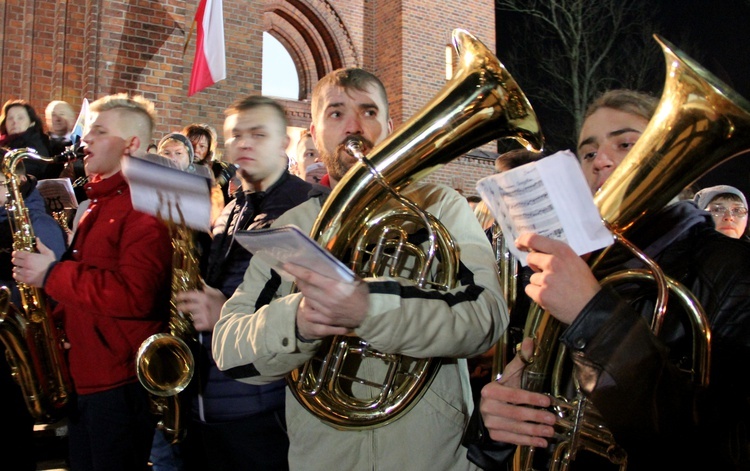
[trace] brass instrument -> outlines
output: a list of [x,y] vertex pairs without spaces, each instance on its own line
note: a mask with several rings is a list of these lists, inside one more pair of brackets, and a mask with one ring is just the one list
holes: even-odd
[[[510,319],[512,319],[516,308],[517,292],[519,281],[519,263],[515,256],[510,252],[507,239],[504,235],[500,226],[494,219],[485,202],[481,201],[475,206],[474,213],[483,228],[488,226],[491,231],[491,243],[495,256],[495,260],[502,290],[503,297],[506,303]],[[501,377],[503,368],[511,359],[514,353],[514,345],[510,340],[509,328],[506,328],[498,342],[491,350],[492,357],[491,380],[496,381]]]
[[[431,102],[365,157],[356,141],[349,142],[348,151],[360,160],[345,175],[328,198],[314,225],[311,236],[339,259],[348,259],[355,273],[361,276],[403,276],[407,271],[417,286],[445,290],[453,285],[459,254],[453,239],[441,223],[400,194],[404,188],[474,147],[502,137],[513,138],[530,148],[541,148],[542,140],[537,119],[525,96],[504,67],[482,43],[464,30],[453,30],[453,43],[459,54],[459,67],[454,76]],[[379,352],[371,348],[363,339],[351,336],[335,336],[325,340],[314,357],[301,368],[291,372],[288,378],[290,389],[300,403],[323,422],[340,429],[376,428],[398,419],[415,404],[426,390],[439,367],[438,359],[421,359]],[[384,380],[380,383],[356,375],[362,364],[384,361]],[[407,230],[422,226],[429,234],[426,250],[409,242]]]
[[139,381],[151,395],[151,402],[154,413],[160,417],[157,427],[163,430],[169,443],[178,443],[184,436],[185,430],[182,423],[188,411],[181,402],[179,394],[189,385],[195,370],[195,360],[188,343],[196,343],[197,334],[189,314],[181,312],[176,306],[175,295],[181,292],[200,289],[202,285],[198,258],[192,232],[184,223],[184,219],[178,205],[179,223],[175,223],[172,215],[164,222],[169,226],[173,249],[169,332],[152,335],[140,345],[136,358],[136,370]]
[[[0,340],[4,343],[12,374],[21,387],[28,410],[37,421],[51,423],[61,419],[73,388],[64,354],[63,337],[51,319],[51,313],[46,296],[42,289],[18,282],[17,286],[21,301],[20,310],[8,302],[8,289],[4,286],[0,298]],[[22,196],[19,179],[15,172],[18,162],[25,158],[52,160],[39,156],[35,150],[28,147],[9,151],[4,154],[1,166],[7,181],[8,196],[6,207],[13,236],[13,250],[18,251],[36,252],[36,241],[29,213]]]
[[[503,234],[499,224],[495,222],[492,227],[492,244],[495,254],[503,294],[510,318],[515,314],[519,272],[519,263],[515,256],[509,251],[507,238]],[[502,376],[502,368],[512,359],[514,345],[509,341],[510,337],[509,329],[505,329],[494,349],[491,376],[492,381],[496,381]]]
[[[750,135],[750,104],[702,67],[666,41],[655,35],[665,54],[667,73],[665,88],[653,118],[633,148],[595,196],[595,203],[617,239],[646,264],[649,269],[617,273],[605,279],[603,283],[646,280],[654,280],[659,288],[652,323],[652,331],[658,336],[666,311],[668,292],[675,293],[685,307],[691,322],[694,337],[692,375],[694,382],[707,385],[709,375],[710,353],[710,331],[703,309],[686,288],[663,274],[663,270],[623,237],[632,229],[647,224],[654,212],[663,207],[684,188],[720,163],[747,151],[748,142],[746,136]],[[566,437],[558,446],[552,458],[551,470],[566,470],[579,451],[589,451],[606,457],[623,469],[627,466],[627,457],[614,441],[611,434],[581,392],[570,404],[560,394],[561,372],[564,349],[558,354],[554,366],[550,365],[561,324],[537,306],[527,319],[525,335],[535,338],[535,351],[524,371],[524,389],[541,392],[541,386],[550,378],[554,407],[560,418],[555,428]],[[514,457],[513,470],[531,470],[534,448],[518,447]],[[594,269],[601,260],[601,256],[591,264]]]

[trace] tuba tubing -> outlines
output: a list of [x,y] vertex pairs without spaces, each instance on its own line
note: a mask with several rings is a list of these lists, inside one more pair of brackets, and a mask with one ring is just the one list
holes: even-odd
[[[441,271],[445,273],[454,270],[458,252],[448,231],[428,213],[411,211],[408,204],[400,203],[410,211],[384,215],[381,207],[410,184],[424,177],[469,150],[494,139],[512,137],[528,148],[540,150],[543,142],[536,116],[524,94],[504,67],[483,44],[465,30],[453,30],[453,43],[459,55],[459,66],[454,76],[424,108],[372,150],[366,158],[360,158],[341,180],[326,201],[310,234],[324,248],[341,260],[358,245],[361,233],[375,226],[384,226],[387,219],[398,218],[411,224],[421,224],[425,218],[431,221],[428,231],[436,233],[437,244],[443,251]],[[337,336],[320,348],[314,358],[288,376],[290,391],[303,406],[325,423],[340,429],[359,429],[380,427],[398,419],[416,403],[429,385],[439,366],[437,358],[417,362],[417,375],[396,373],[392,366],[416,361],[400,355],[384,354],[368,347],[361,338]],[[346,395],[338,385],[338,375],[347,356],[355,354],[364,357],[382,359],[388,366],[387,380],[380,388],[377,401],[370,402]],[[389,381],[396,376],[417,376],[397,386]],[[430,288],[449,289],[444,280],[426,283]],[[374,275],[357,269],[359,276]],[[427,273],[431,268],[423,267],[420,274]]]
[[[662,48],[667,66],[665,87],[654,115],[644,132],[623,161],[593,197],[602,217],[621,243],[648,265],[652,262],[643,259],[644,254],[627,242],[626,235],[649,222],[651,216],[678,195],[681,190],[721,163],[748,151],[750,131],[750,103],[669,42],[655,34],[656,40]],[[528,316],[524,336],[535,338],[535,350],[524,372],[524,389],[543,393],[542,385],[549,383],[553,400],[557,402],[563,376],[560,372],[565,349],[560,348],[556,361],[552,362],[561,326],[560,322],[535,304]],[[656,306],[665,305],[669,292],[674,292],[688,312],[694,335],[692,377],[697,384],[707,384],[710,364],[710,328],[704,312],[690,292],[678,283],[660,273],[637,271],[612,274],[603,283],[642,280],[656,281],[657,285],[665,284],[666,289],[659,289]],[[550,469],[566,469],[578,451],[589,449],[587,441],[574,436],[577,423],[567,427],[559,423],[555,426],[564,430],[571,438],[563,442],[564,456],[556,455]],[[518,446],[512,467],[515,471],[532,469],[534,447]],[[602,422],[602,433],[590,442],[590,451],[596,452],[610,434]],[[657,335],[665,312],[656,308],[651,325]],[[612,460],[623,468],[627,463],[627,457],[617,453]],[[607,251],[590,264],[594,270]],[[595,410],[587,409],[581,414],[596,415]],[[661,271],[657,264],[648,269]],[[609,449],[617,449],[616,444],[612,442]]]

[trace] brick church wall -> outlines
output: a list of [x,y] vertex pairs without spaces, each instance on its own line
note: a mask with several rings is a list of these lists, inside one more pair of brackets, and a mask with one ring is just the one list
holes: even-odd
[[[84,97],[90,101],[107,94],[125,91],[142,94],[156,103],[159,114],[154,140],[191,122],[205,122],[221,129],[224,109],[238,97],[261,93],[263,30],[269,31],[287,47],[301,72],[302,85],[299,100],[282,100],[287,107],[291,126],[309,126],[309,93],[319,76],[336,66],[363,66],[381,77],[389,92],[393,120],[397,127],[429,102],[445,83],[445,51],[453,28],[460,27],[472,32],[493,51],[495,42],[493,1],[489,0],[470,0],[462,2],[440,2],[429,0],[224,0],[227,79],[193,96],[187,97],[195,40],[195,31],[187,49],[183,50],[198,2],[165,0],[7,0],[0,9],[0,41],[1,99],[26,98],[41,115],[48,101],[62,98],[78,110]],[[454,186],[462,182],[465,193],[472,195],[475,179],[493,172],[491,162],[462,157],[428,178]]]

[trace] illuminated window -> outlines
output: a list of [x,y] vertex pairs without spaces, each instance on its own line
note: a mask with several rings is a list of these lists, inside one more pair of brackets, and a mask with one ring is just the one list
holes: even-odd
[[295,100],[299,99],[299,80],[296,68],[292,59],[289,53],[286,49],[278,40],[268,33],[263,33],[262,95]]

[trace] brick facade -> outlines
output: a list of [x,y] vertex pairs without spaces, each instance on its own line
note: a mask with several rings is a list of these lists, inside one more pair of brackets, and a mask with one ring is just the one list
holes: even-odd
[[[27,98],[40,114],[48,102],[58,98],[69,102],[77,109],[85,97],[91,101],[103,95],[124,91],[142,94],[156,102],[159,115],[155,138],[191,122],[205,122],[221,128],[224,110],[236,97],[261,93],[263,31],[270,33],[284,45],[294,61],[300,80],[299,100],[284,100],[292,126],[309,126],[309,97],[313,86],[321,76],[337,67],[361,66],[378,74],[389,92],[393,120],[396,127],[428,103],[445,84],[445,49],[455,26],[469,30],[494,51],[495,40],[494,1],[441,2],[432,0],[223,0],[227,56],[227,79],[193,96],[187,96],[195,40],[182,52],[198,2],[159,0],[7,0],[0,9],[1,71],[0,98]],[[475,179],[493,172],[491,162],[462,157],[428,178],[451,185],[462,182],[465,194],[473,194]]]

